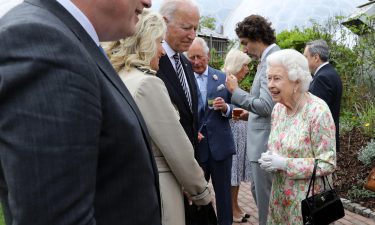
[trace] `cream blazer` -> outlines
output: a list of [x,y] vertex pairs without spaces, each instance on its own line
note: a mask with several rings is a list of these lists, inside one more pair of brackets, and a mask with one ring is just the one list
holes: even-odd
[[171,193],[172,189],[178,192],[178,194],[183,201],[182,188],[191,195],[199,197],[193,202],[198,205],[207,204],[212,200],[207,188],[207,181],[205,180],[203,171],[197,162],[194,157],[194,149],[179,121],[179,116],[171,101],[164,83],[162,80],[154,75],[142,72],[135,68],[128,71],[120,71],[119,75],[129,90],[141,112],[151,137],[153,153],[158,167],[160,181],[162,202],[164,205],[169,203],[174,204],[176,199],[169,199],[168,195],[173,196],[177,193]]

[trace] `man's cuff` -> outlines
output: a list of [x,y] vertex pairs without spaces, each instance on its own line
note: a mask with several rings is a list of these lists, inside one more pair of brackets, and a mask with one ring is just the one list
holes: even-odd
[[227,110],[224,114],[222,111],[222,116],[227,117],[231,116],[230,115],[230,111],[231,111],[229,104],[225,104],[227,105]]

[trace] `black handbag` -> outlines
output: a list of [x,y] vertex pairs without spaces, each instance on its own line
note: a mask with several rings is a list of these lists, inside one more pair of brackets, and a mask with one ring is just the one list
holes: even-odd
[[211,202],[208,205],[198,206],[194,204],[190,205],[189,206],[188,201],[185,200],[185,219],[186,225],[217,225],[217,217],[213,206]]
[[[312,176],[311,177],[306,197],[301,203],[301,207],[303,220],[303,225],[326,225],[331,223],[345,216],[343,205],[339,197],[336,192],[329,183],[328,179],[324,176],[322,177],[324,189],[324,191],[318,194],[314,194],[314,188],[316,173],[317,163],[316,159],[315,162]],[[326,189],[325,180],[326,180],[330,189]],[[312,196],[308,198],[310,191],[310,187],[312,190]]]

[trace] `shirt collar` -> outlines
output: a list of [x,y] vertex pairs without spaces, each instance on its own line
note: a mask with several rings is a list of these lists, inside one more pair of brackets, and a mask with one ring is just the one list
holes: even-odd
[[275,46],[277,45],[274,43],[270,45],[263,51],[261,58],[261,61],[263,61],[265,57],[271,49]]
[[328,62],[324,62],[326,63],[321,64],[316,70],[314,74],[314,77],[320,69],[324,66],[330,63]]
[[99,46],[99,39],[94,27],[92,24],[83,12],[73,3],[69,0],[55,0],[59,3],[76,19],[85,30],[98,46]]
[[205,71],[200,75],[200,74],[194,72],[195,78],[199,78],[199,77],[203,76],[203,78],[208,77],[208,66],[207,66]]
[[164,40],[162,44],[163,47],[165,51],[168,56],[168,58],[173,58],[173,55],[177,54],[176,53],[165,40]]

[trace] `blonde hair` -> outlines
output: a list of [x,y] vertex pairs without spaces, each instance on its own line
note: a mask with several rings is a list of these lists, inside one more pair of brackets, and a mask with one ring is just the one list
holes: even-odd
[[251,60],[249,56],[245,53],[237,49],[231,49],[227,54],[225,60],[223,68],[224,72],[236,75],[241,69],[244,64],[249,64]]
[[150,65],[152,58],[156,55],[157,49],[156,40],[159,38],[163,38],[166,31],[166,26],[163,18],[158,13],[147,10],[143,10],[143,12],[140,16],[139,20],[136,26],[136,31],[134,35],[130,37],[113,42],[107,43],[105,47],[106,52],[114,68],[118,72],[124,69],[129,70],[133,67],[137,67],[149,70],[151,70]]

